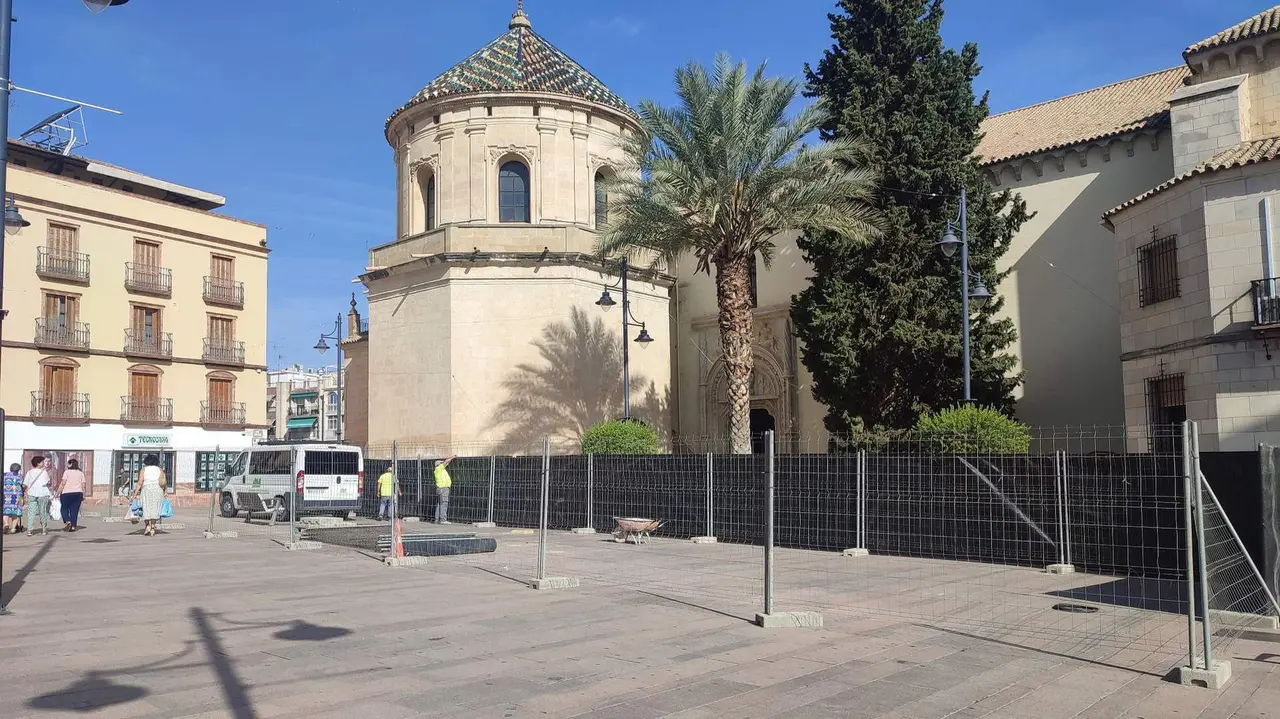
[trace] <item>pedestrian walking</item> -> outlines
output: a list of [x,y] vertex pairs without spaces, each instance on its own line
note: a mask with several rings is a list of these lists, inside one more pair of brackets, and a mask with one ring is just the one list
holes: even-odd
[[23,480],[27,516],[26,520],[27,536],[32,536],[38,519],[42,534],[47,534],[48,527],[52,520],[49,514],[49,508],[52,497],[51,479],[48,472],[44,467],[45,457],[37,455],[32,458],[31,465]]
[[8,534],[13,534],[21,531],[24,506],[24,495],[23,478],[21,472],[21,464],[14,462],[3,476],[3,533]]
[[138,475],[137,488],[129,499],[130,502],[140,497],[141,501],[144,524],[143,536],[155,536],[157,529],[157,525],[160,518],[162,506],[165,500],[163,487],[167,484],[165,472],[159,467],[159,458],[155,455],[146,455],[143,460],[143,466]]
[[438,499],[435,516],[436,522],[443,525],[451,524],[447,518],[447,513],[452,480],[447,468],[456,456],[451,456],[442,460],[436,460],[433,473]]
[[78,521],[80,509],[82,504],[87,482],[85,475],[81,470],[77,459],[70,459],[58,484],[56,493],[60,501],[64,531],[73,532],[79,528]]
[[392,508],[392,500],[394,480],[392,471],[390,465],[379,477],[378,484],[379,499],[378,520],[383,520],[390,519]]

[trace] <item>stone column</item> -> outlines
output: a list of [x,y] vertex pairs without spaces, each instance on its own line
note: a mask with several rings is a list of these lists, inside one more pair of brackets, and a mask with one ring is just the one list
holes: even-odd
[[476,222],[483,222],[487,220],[487,200],[488,194],[487,181],[489,173],[489,165],[485,140],[486,126],[483,121],[471,120],[464,131],[469,139],[468,162],[468,187],[469,200],[464,218],[460,207],[458,219]]
[[436,176],[437,210],[439,224],[455,222],[466,214],[459,203],[465,200],[465,186],[461,184],[456,176],[458,164],[454,155],[455,151],[454,129],[448,128],[439,131],[436,137],[439,147],[439,165]]
[[409,233],[410,221],[408,216],[410,183],[409,174],[410,154],[409,145],[405,144],[395,151],[394,156],[397,178],[397,238],[407,237]]
[[588,147],[589,127],[575,125],[570,131],[573,138],[573,153],[572,157],[573,167],[572,175],[573,185],[572,221],[581,224],[590,224],[590,198],[591,180],[589,176]]
[[539,152],[538,163],[539,181],[535,183],[538,194],[538,220],[564,221],[565,217],[563,202],[559,199],[562,182],[560,177],[561,167],[556,151],[556,126],[548,122],[539,122],[537,128],[539,135]]

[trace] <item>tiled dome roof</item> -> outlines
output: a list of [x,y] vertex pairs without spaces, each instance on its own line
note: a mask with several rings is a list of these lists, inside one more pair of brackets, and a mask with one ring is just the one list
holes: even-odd
[[506,92],[525,92],[558,94],[590,101],[610,107],[635,119],[636,114],[628,104],[588,71],[546,40],[532,31],[530,22],[522,9],[511,20],[509,30],[463,61],[441,74],[392,115],[388,122],[409,107],[437,98],[475,93]]

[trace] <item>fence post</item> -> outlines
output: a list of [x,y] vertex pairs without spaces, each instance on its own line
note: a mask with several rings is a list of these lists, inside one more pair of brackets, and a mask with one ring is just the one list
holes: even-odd
[[530,582],[530,586],[536,589],[557,589],[570,588],[579,586],[579,580],[575,577],[550,577],[546,576],[548,527],[550,464],[550,444],[549,437],[544,438],[539,527],[537,577]]
[[422,469],[423,461],[420,455],[417,459],[416,478],[416,493],[415,498],[418,510],[416,514],[425,522],[428,518],[424,509],[426,509],[422,491]]
[[[1224,687],[1231,675],[1231,662],[1215,662],[1212,657],[1210,610],[1208,596],[1208,572],[1205,546],[1203,504],[1199,467],[1198,423],[1188,420],[1182,424],[1182,455],[1184,475],[1184,519],[1186,526],[1186,562],[1188,597],[1188,665],[1178,669],[1180,684],[1199,686],[1215,690]],[[1196,612],[1198,603],[1201,611],[1203,654],[1203,663],[1196,661]],[[1200,568],[1197,582],[1197,564]]]
[[854,514],[853,519],[855,524],[854,541],[854,546],[843,550],[842,555],[849,557],[860,557],[868,555],[865,540],[865,476],[866,470],[865,451],[861,450],[855,455],[855,480],[854,489],[855,493]]
[[1196,612],[1195,552],[1192,484],[1193,480],[1191,460],[1189,449],[1191,422],[1183,422],[1183,450],[1184,522],[1186,532],[1185,561],[1187,577],[1189,668],[1194,671],[1196,667],[1196,638],[1195,634]]
[[489,479],[487,513],[486,523],[490,526],[494,526],[496,522],[494,509],[495,505],[496,464],[496,456],[491,456]]
[[400,491],[398,468],[398,442],[393,440],[391,456],[392,492],[390,506],[391,532],[391,548],[393,557],[399,559],[404,556],[403,552],[401,528],[398,516],[398,502]]
[[1198,565],[1200,569],[1198,585],[1199,599],[1203,614],[1201,623],[1204,666],[1207,671],[1213,671],[1215,663],[1212,656],[1210,610],[1208,592],[1208,569],[1204,527],[1203,498],[1199,476],[1199,458],[1198,427],[1193,423],[1189,442],[1185,451],[1189,458],[1189,463],[1194,473],[1193,478],[1195,486],[1195,534]]
[[1045,570],[1051,574],[1067,574],[1074,573],[1074,567],[1071,562],[1069,545],[1070,541],[1067,501],[1067,454],[1065,450],[1054,450],[1054,481],[1057,528],[1057,563],[1051,564]]
[[774,568],[775,479],[774,454],[774,437],[772,431],[767,431],[766,436],[767,477],[766,492],[766,521],[765,544],[764,589],[764,615],[773,615]]
[[702,544],[713,544],[717,542],[714,530],[714,493],[714,476],[713,463],[714,453],[709,452],[706,456],[705,479],[705,495],[706,529],[705,535],[692,537],[692,542]]
[[586,504],[587,508],[586,515],[587,523],[583,526],[570,529],[574,534],[583,535],[590,535],[596,532],[593,519],[594,485],[593,456],[588,454],[586,457],[587,467],[586,490]]

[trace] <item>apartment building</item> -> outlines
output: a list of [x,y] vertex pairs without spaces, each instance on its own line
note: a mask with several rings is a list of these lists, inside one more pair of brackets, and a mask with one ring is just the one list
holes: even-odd
[[340,397],[336,366],[309,370],[297,365],[286,369],[268,372],[266,406],[269,425],[267,435],[269,439],[308,441],[335,441],[339,439],[340,407],[344,398]]
[[29,225],[6,239],[3,356],[0,403],[6,410],[4,463],[27,460],[35,453],[53,457],[56,471],[74,457],[92,477],[93,494],[124,490],[146,453],[158,453],[170,478],[170,491],[181,494],[207,491],[221,456],[249,445],[256,432],[265,433],[266,230],[264,226],[213,213],[226,201],[221,197],[78,156],[66,156],[10,139],[9,190]]

